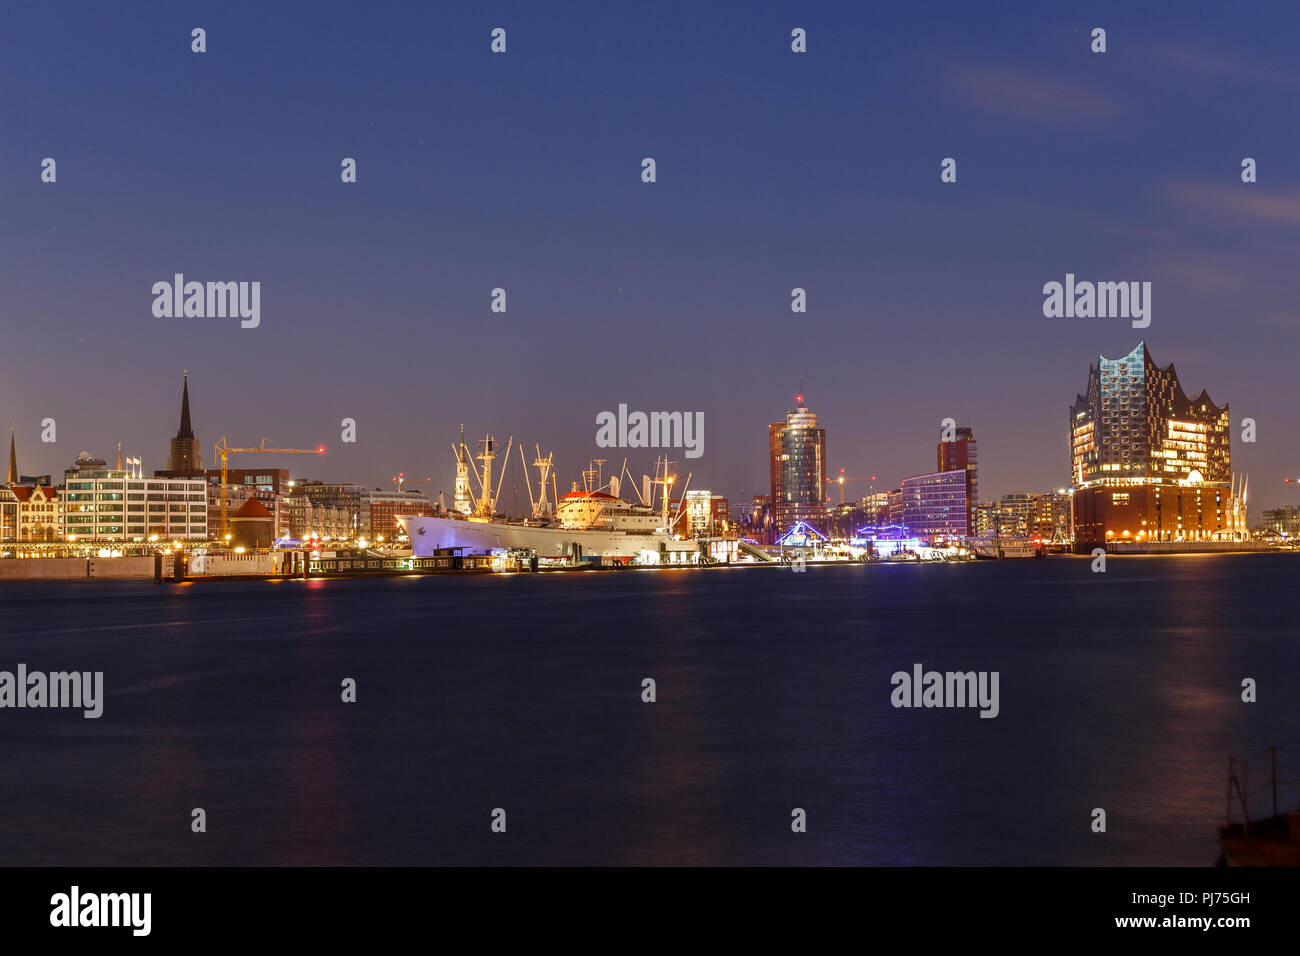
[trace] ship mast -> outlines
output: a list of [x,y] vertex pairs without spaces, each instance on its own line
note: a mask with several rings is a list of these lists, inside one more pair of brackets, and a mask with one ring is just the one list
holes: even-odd
[[477,443],[484,449],[476,457],[482,462],[481,483],[481,492],[476,511],[480,516],[489,517],[493,514],[494,506],[491,481],[492,473],[492,463],[495,458],[495,440],[489,435]]
[[588,468],[582,472],[584,493],[589,496],[594,492],[602,490],[604,485],[603,480],[603,465],[608,460],[604,459],[590,459]]
[[[665,456],[656,460],[656,473],[652,484],[663,485],[662,513],[663,529],[666,533],[669,529],[669,492],[675,477],[669,473],[673,463]],[[663,477],[659,478],[659,469],[661,462],[663,467]]]
[[534,510],[535,517],[542,518],[550,515],[550,505],[548,498],[547,480],[552,467],[553,453],[549,453],[545,459],[541,457],[539,445],[535,445],[536,455],[534,466],[538,468],[540,475],[539,481],[540,489],[540,496]]

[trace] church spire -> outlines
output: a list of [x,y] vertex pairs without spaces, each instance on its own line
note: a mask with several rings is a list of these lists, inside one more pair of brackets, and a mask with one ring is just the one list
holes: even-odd
[[15,427],[11,424],[11,440],[9,454],[9,459],[7,481],[8,484],[17,484],[19,479],[15,445],[14,433]]
[[170,452],[168,462],[168,471],[187,474],[202,473],[200,446],[192,428],[188,388],[188,371],[186,369],[183,388],[180,424],[177,434],[170,442]]
[[176,437],[184,439],[193,439],[194,435],[191,424],[188,388],[188,372],[186,369],[184,379],[181,416],[179,429]]

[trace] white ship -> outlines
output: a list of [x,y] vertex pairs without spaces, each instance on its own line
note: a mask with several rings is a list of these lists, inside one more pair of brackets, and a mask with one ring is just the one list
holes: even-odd
[[1004,536],[987,536],[974,538],[971,542],[972,549],[977,559],[1043,558],[1043,550],[1039,544],[1027,537],[1002,535]]
[[[623,473],[604,482],[600,469],[604,460],[595,461],[583,475],[582,486],[575,482],[570,492],[550,503],[555,484],[550,455],[543,459],[539,449],[534,464],[540,474],[538,497],[528,486],[533,511],[529,519],[513,520],[497,514],[495,506],[500,487],[492,488],[492,464],[496,457],[494,441],[490,436],[480,442],[482,470],[472,463],[462,436],[456,451],[457,471],[453,510],[432,516],[397,516],[416,557],[432,556],[438,549],[459,548],[470,554],[488,554],[499,549],[534,552],[540,559],[567,559],[573,561],[599,556],[605,560],[642,564],[693,564],[700,559],[700,541],[676,536],[670,532],[678,516],[670,513],[669,491],[675,479],[665,458],[653,479],[645,475],[640,503],[629,503],[618,496]],[[652,508],[650,490],[655,484],[663,487],[662,510]],[[471,468],[481,490],[475,501],[470,489]]]

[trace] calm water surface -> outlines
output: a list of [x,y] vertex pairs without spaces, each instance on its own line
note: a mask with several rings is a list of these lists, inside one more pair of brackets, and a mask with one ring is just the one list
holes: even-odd
[[[0,863],[66,865],[195,864],[1212,864],[1230,754],[1257,759],[1256,812],[1267,811],[1266,746],[1280,744],[1283,776],[1300,778],[1300,665],[1294,611],[1300,554],[1111,558],[1104,576],[1078,558],[944,565],[645,572],[161,585],[143,581],[0,585],[0,669],[105,671],[104,717],[89,721],[74,711],[0,709]],[[919,662],[928,669],[1000,671],[1000,717],[980,720],[975,710],[894,710],[889,677]],[[1240,681],[1258,679],[1259,703],[1240,702]],[[208,833],[190,833],[191,808],[207,810]],[[791,808],[807,810],[808,833],[790,833]],[[1107,809],[1108,833],[1090,832],[1092,808]],[[494,807],[507,809],[507,834],[489,832]],[[357,679],[358,703],[339,701],[344,677]],[[658,702],[641,702],[642,678],[657,680]]]

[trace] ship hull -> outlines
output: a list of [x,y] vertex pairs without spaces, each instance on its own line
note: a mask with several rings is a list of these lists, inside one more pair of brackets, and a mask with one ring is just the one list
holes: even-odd
[[1235,823],[1219,828],[1221,864],[1232,867],[1300,867],[1300,811],[1293,813],[1277,815],[1245,824]]
[[477,521],[437,516],[398,516],[416,557],[433,556],[439,549],[458,548],[472,554],[487,554],[496,549],[521,549],[534,551],[540,558],[558,558],[578,555],[630,559],[647,557],[647,553],[667,556],[657,559],[662,563],[691,563],[699,554],[698,542],[691,540],[677,540],[661,532],[642,533],[601,530],[581,530],[534,526],[494,521]]
[[1035,548],[1017,547],[1008,547],[1000,549],[988,548],[978,548],[975,555],[979,559],[1033,559],[1041,556],[1039,551]]
[[1228,837],[1221,837],[1220,841],[1223,865],[1230,867],[1300,867],[1300,843],[1290,841],[1272,841],[1250,840]]

